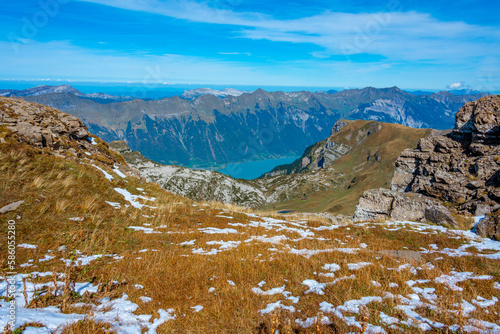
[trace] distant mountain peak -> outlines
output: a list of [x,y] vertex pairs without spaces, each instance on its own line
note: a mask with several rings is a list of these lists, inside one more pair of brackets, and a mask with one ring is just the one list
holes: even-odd
[[199,89],[186,90],[181,96],[181,98],[189,100],[193,100],[201,96],[206,95],[212,95],[220,98],[224,98],[228,96],[239,96],[245,93],[249,93],[246,91],[239,90],[232,88],[226,88],[222,90],[218,90],[209,88],[197,88]]
[[73,94],[79,96],[83,96],[84,94],[70,85],[66,84],[67,85],[50,86],[52,85],[42,85],[22,90],[4,90],[1,95],[4,96],[17,96],[21,97],[28,96],[36,96],[49,94],[56,93],[68,93]]

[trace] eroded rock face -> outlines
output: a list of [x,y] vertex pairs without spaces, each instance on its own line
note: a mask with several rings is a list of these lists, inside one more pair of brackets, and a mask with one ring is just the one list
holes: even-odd
[[479,101],[466,103],[456,115],[456,122],[454,131],[447,135],[423,138],[420,141],[416,150],[406,149],[396,161],[396,170],[392,180],[391,189],[396,191],[417,193],[438,199],[456,205],[459,211],[466,211],[479,214],[486,212],[500,204],[500,129],[500,95],[482,97]]
[[496,211],[495,213],[485,218],[478,223],[475,230],[477,234],[481,235],[481,236],[490,238],[494,240],[500,241],[500,211]]
[[360,199],[353,218],[354,221],[361,221],[383,219],[421,221],[426,220],[425,212],[426,208],[440,205],[437,201],[431,198],[417,194],[408,194],[382,188],[377,189],[372,189],[365,191]]

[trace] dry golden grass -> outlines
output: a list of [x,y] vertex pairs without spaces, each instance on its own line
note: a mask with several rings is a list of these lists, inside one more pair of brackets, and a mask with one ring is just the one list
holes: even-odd
[[103,334],[107,334],[116,333],[116,331],[110,329],[111,325],[100,322],[96,322],[93,318],[85,318],[84,320],[80,320],[65,327],[61,333],[62,334],[73,334],[88,333]]
[[[83,301],[95,304],[103,297],[119,298],[124,293],[140,307],[134,314],[151,314],[155,320],[159,315],[158,310],[174,308],[177,317],[162,324],[158,329],[158,333],[276,333],[335,333],[358,332],[363,329],[351,325],[329,312],[320,312],[320,303],[327,302],[337,307],[348,301],[368,296],[384,297],[381,302],[371,302],[358,313],[343,312],[343,316],[352,316],[365,327],[369,324],[383,326],[388,333],[397,332],[381,322],[379,312],[408,322],[408,316],[396,307],[402,303],[399,297],[414,294],[413,287],[434,288],[438,298],[433,302],[419,296],[426,304],[414,310],[423,316],[448,326],[456,324],[465,325],[471,317],[499,324],[500,303],[484,308],[479,307],[467,316],[460,315],[462,299],[470,302],[479,296],[489,299],[499,294],[493,282],[500,282],[500,261],[480,256],[489,252],[468,249],[470,256],[454,257],[437,252],[421,252],[422,248],[431,251],[434,244],[440,251],[446,248],[455,249],[468,242],[466,238],[437,230],[430,226],[426,229],[417,229],[411,225],[387,225],[382,222],[332,227],[329,221],[317,216],[282,215],[272,212],[259,212],[236,206],[217,203],[199,203],[165,192],[158,186],[133,178],[122,179],[104,166],[115,178],[109,181],[94,167],[43,155],[23,144],[10,143],[14,148],[0,144],[0,206],[19,200],[26,201],[19,210],[0,216],[3,227],[10,218],[16,220],[17,242],[38,245],[36,249],[18,248],[17,264],[34,260],[29,267],[17,268],[27,273],[50,271],[66,274],[65,287],[75,282],[91,282],[100,286],[96,295],[78,296],[69,291],[54,298],[49,295],[33,300],[31,307],[58,305],[63,312],[88,314],[86,319],[65,328],[63,333],[111,333],[111,325],[93,320],[91,307],[74,308],[72,304]],[[447,285],[434,281],[442,275],[449,275],[454,271],[493,276],[488,280],[470,279],[457,284],[463,291],[451,291]],[[155,201],[138,200],[155,208],[134,209],[114,188],[127,189],[131,194],[155,197]],[[103,256],[75,270],[65,266],[61,258],[76,260],[81,256],[97,254]],[[420,252],[416,260],[408,260],[381,253],[384,249]],[[312,280],[326,284],[324,294],[308,293],[304,280]],[[310,327],[302,328],[295,320],[327,316],[333,324],[325,325],[313,320]],[[259,295],[252,290],[262,281],[267,282],[260,287],[264,291],[283,286],[287,294]],[[287,307],[294,306],[295,312],[279,308],[263,315],[259,311],[278,301]],[[325,276],[324,264],[338,264],[341,268],[331,277]],[[236,233],[204,233],[204,228],[233,229]],[[398,324],[405,333],[420,333],[419,327]],[[358,270],[350,270],[348,264],[367,262],[372,264]],[[132,230],[130,226],[152,228],[155,233]],[[406,283],[411,280],[431,280],[412,286]],[[117,210],[104,201],[121,203]],[[56,256],[48,261],[38,262],[48,254]],[[50,282],[54,277],[39,278],[37,282]],[[192,311],[195,305],[203,305],[201,312]],[[6,271],[6,257],[2,254],[2,268]],[[147,304],[141,300],[142,295],[153,300]],[[327,284],[339,278],[345,278],[333,284]],[[298,297],[295,303],[286,297]],[[265,216],[274,218],[280,221],[260,218]],[[58,251],[59,246],[65,246],[66,250]],[[226,250],[220,242],[230,245]],[[83,217],[83,221],[68,218]]]

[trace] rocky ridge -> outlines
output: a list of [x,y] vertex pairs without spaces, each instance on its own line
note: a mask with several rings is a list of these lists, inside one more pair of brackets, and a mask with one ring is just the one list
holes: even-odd
[[[4,135],[14,136],[20,142],[25,142],[38,149],[43,154],[54,155],[60,158],[86,163],[95,160],[105,165],[112,167],[120,168],[124,173],[133,174],[138,174],[127,165],[123,159],[109,150],[107,144],[96,136],[90,134],[85,126],[78,118],[59,111],[53,108],[12,98],[0,97],[0,127],[7,131]],[[0,143],[6,140],[2,137]]]

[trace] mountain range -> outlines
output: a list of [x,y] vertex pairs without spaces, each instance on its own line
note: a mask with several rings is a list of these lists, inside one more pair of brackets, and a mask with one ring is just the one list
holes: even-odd
[[95,93],[85,94],[80,91],[69,85],[49,86],[51,85],[43,85],[21,90],[7,89],[0,89],[0,96],[11,97],[29,97],[45,95],[50,94],[71,94],[81,98],[89,99],[96,102],[101,103],[114,103],[119,102],[130,101],[136,99],[136,98],[129,96],[119,96],[111,95],[104,93]]
[[59,109],[81,119],[90,131],[106,141],[124,140],[132,150],[139,151],[147,158],[160,163],[203,168],[219,166],[230,163],[295,156],[302,154],[305,148],[327,137],[338,119],[362,119],[399,124],[415,128],[428,128],[445,129],[453,127],[454,115],[465,102],[476,100],[487,93],[468,95],[455,95],[449,92],[442,92],[419,96],[408,93],[396,87],[380,89],[368,87],[363,89],[354,89],[328,93],[322,92],[267,92],[261,89],[237,96],[229,95],[223,98],[208,94],[189,100],[176,96],[158,100],[145,101],[138,99],[132,101],[105,103],[99,100],[76,94],[70,90],[41,95],[21,96],[26,100],[43,104]]

